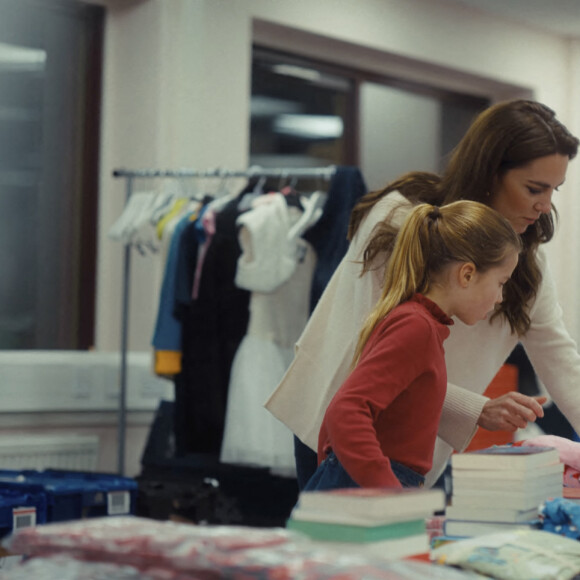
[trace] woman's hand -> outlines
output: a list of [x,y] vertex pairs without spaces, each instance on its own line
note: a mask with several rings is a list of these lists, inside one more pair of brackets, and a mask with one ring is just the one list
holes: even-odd
[[477,423],[480,427],[492,431],[501,430],[510,431],[514,431],[519,428],[525,428],[528,422],[534,422],[536,418],[545,416],[541,405],[547,401],[547,397],[543,396],[536,396],[532,397],[524,395],[518,392],[510,392],[497,398],[488,400],[485,404],[483,408]]

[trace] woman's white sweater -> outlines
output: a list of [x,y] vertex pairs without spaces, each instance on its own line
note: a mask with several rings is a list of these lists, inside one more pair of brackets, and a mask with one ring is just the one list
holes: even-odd
[[[347,376],[360,329],[366,317],[381,295],[384,267],[378,268],[360,276],[363,251],[375,225],[389,216],[394,208],[393,222],[399,226],[410,207],[409,202],[396,191],[377,202],[360,226],[344,258],[331,279],[296,345],[294,360],[280,383],[265,405],[271,413],[290,428],[304,443],[316,450],[319,430],[328,403]],[[487,399],[482,394],[518,342],[518,337],[512,333],[506,320],[496,318],[491,324],[487,319],[469,327],[456,319],[450,335],[444,344],[449,382],[435,449],[433,466],[426,479],[426,485],[432,485],[443,471],[453,450],[461,451],[468,445],[477,428],[476,422]],[[576,345],[565,328],[552,277],[549,270],[544,250],[540,247],[538,254],[543,279],[535,300],[530,306],[531,328],[520,340],[538,376],[555,402],[576,430],[580,433],[580,358]]]

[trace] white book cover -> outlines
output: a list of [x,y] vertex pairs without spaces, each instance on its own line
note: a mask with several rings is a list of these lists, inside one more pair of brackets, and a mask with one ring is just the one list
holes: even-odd
[[299,505],[292,509],[291,517],[296,520],[312,522],[348,525],[367,527],[374,527],[378,525],[385,525],[418,520],[424,520],[433,514],[429,511],[406,512],[404,516],[394,513],[381,513],[379,522],[378,517],[371,521],[368,517],[362,517],[353,515],[339,511],[335,512],[319,511],[308,509],[302,509]]
[[536,518],[525,522],[512,523],[504,522],[492,522],[480,521],[458,520],[447,519],[444,521],[443,528],[445,535],[449,536],[468,537],[472,537],[491,533],[506,532],[522,529],[539,529],[539,520]]
[[516,490],[525,493],[533,493],[550,491],[555,488],[559,487],[563,487],[563,479],[561,474],[555,473],[546,476],[530,477],[517,482],[513,480],[507,479],[503,480],[499,479],[483,479],[452,476],[452,484],[453,490],[465,490],[502,491],[511,492]]
[[487,506],[480,507],[470,506],[459,506],[452,504],[445,509],[445,517],[449,519],[487,521],[493,522],[502,521],[508,523],[518,523],[528,521],[538,517],[538,507],[522,510],[507,508],[498,508]]
[[452,471],[455,468],[488,469],[512,471],[532,469],[542,465],[560,463],[559,453],[557,449],[550,447],[499,445],[479,450],[453,454],[451,458]]
[[446,503],[445,492],[441,489],[409,488],[347,488],[324,491],[304,491],[300,493],[297,506],[304,513],[311,511],[318,514],[325,513],[337,514],[338,513],[364,519],[375,524],[396,519],[402,520],[414,517],[419,513],[429,516],[435,512],[444,510]]
[[452,478],[457,479],[461,478],[470,479],[477,478],[481,480],[497,480],[518,482],[537,477],[542,477],[557,474],[563,479],[564,464],[558,462],[535,467],[531,469],[517,470],[495,469],[491,467],[484,470],[480,469],[464,468],[457,466],[452,467]]
[[530,509],[538,506],[548,499],[562,497],[562,486],[558,486],[551,490],[528,494],[515,490],[510,492],[506,491],[487,491],[487,492],[476,490],[454,490],[452,496],[452,502],[454,506],[469,507],[481,507],[506,508],[522,510]]

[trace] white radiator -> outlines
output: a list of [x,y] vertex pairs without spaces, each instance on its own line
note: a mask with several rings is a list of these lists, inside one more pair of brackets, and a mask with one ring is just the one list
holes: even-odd
[[95,471],[97,467],[99,448],[99,440],[98,436],[70,434],[72,435],[49,435],[43,436],[11,435],[0,435],[0,469],[16,470],[25,469],[59,469],[75,471]]

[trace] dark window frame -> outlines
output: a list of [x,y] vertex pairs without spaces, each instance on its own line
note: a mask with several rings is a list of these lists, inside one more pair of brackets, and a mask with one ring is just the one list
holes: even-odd
[[351,81],[353,89],[352,94],[348,100],[345,128],[346,154],[346,163],[354,165],[360,165],[360,100],[361,86],[365,83],[374,83],[424,96],[435,98],[444,104],[471,104],[475,109],[482,110],[492,102],[492,96],[485,97],[481,95],[469,94],[449,89],[398,77],[394,75],[382,74],[362,68],[355,68],[342,64],[333,63],[321,58],[314,58],[273,47],[255,41],[252,46],[252,61],[256,56],[262,59],[269,59],[307,68],[313,68],[323,73],[343,77]]

